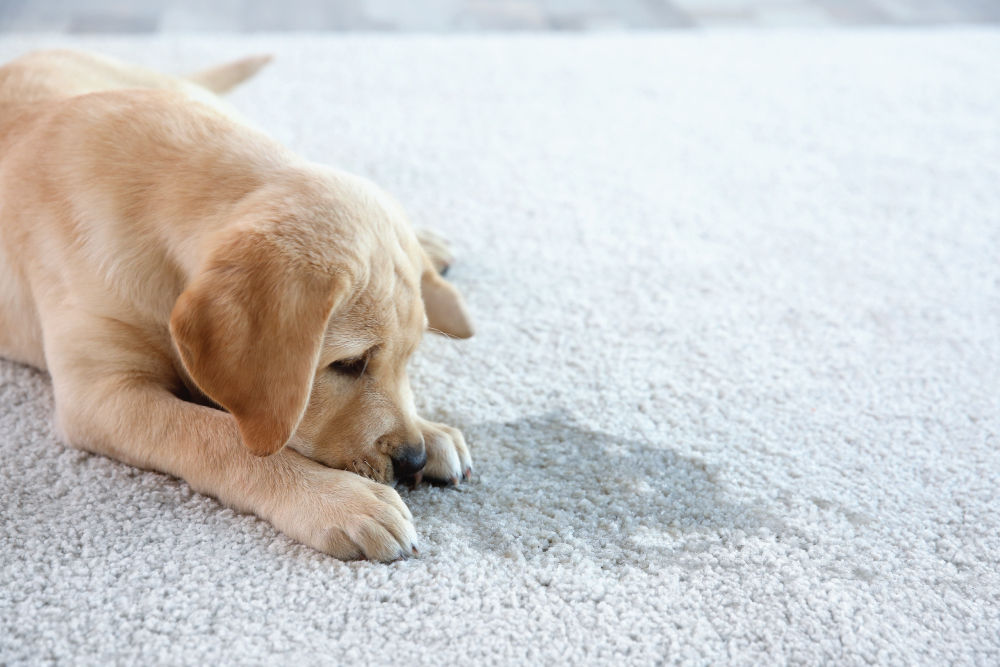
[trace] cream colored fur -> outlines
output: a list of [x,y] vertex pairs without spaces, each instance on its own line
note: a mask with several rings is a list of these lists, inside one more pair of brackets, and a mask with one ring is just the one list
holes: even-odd
[[410,512],[389,483],[402,472],[457,484],[471,475],[470,453],[459,430],[422,420],[415,412],[405,366],[427,327],[460,338],[473,334],[461,297],[437,272],[448,264],[447,249],[432,235],[418,241],[399,205],[367,180],[300,159],[245,122],[217,96],[254,73],[268,59],[251,58],[201,72],[187,81],[83,53],[55,51],[30,54],[0,68],[0,353],[49,371],[54,385],[57,423],[67,443],[141,467],[170,473],[232,507],[261,516],[292,537],[336,557],[390,560],[415,552],[417,539]]

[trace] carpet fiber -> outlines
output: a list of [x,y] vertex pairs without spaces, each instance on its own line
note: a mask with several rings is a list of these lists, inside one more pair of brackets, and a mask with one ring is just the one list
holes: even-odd
[[[428,339],[412,365],[418,405],[428,417],[462,427],[472,444],[477,480],[459,489],[402,490],[422,539],[422,556],[394,564],[342,563],[296,544],[256,518],[231,512],[177,480],[69,449],[57,440],[50,422],[51,386],[44,373],[0,361],[0,664],[41,661],[231,664],[597,663],[996,664],[1000,649],[1000,31],[958,30],[935,32],[790,32],[571,37],[205,37],[66,41],[177,72],[261,49],[277,54],[276,62],[232,97],[248,116],[301,153],[370,176],[398,196],[416,222],[450,236],[460,256],[451,276],[466,294],[480,333],[468,343]],[[0,43],[3,59],[55,40],[9,38]]]

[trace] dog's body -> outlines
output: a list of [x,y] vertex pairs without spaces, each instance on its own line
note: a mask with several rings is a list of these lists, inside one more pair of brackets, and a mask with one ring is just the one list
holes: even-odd
[[387,482],[395,476],[425,474],[454,483],[472,473],[468,450],[459,431],[417,418],[404,368],[426,325],[460,337],[472,335],[459,295],[437,273],[397,205],[379,189],[360,178],[303,161],[245,123],[216,96],[252,74],[266,59],[248,59],[181,80],[86,54],[59,51],[31,54],[0,68],[0,355],[48,370],[53,380],[58,428],[68,443],[142,467],[171,473],[232,507],[260,515],[297,540],[340,557],[398,558],[416,548],[410,512]]

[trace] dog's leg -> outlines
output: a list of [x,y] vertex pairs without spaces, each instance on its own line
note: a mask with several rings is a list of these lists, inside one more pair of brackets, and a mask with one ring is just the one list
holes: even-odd
[[[416,553],[416,535],[409,510],[394,489],[345,471],[328,468],[305,458],[288,447],[269,457],[257,458],[243,446],[235,420],[229,413],[180,400],[149,374],[151,370],[148,351],[145,364],[126,363],[127,370],[107,366],[111,355],[99,353],[104,359],[67,357],[64,346],[46,345],[51,364],[59,428],[71,444],[143,468],[161,471],[184,479],[197,491],[215,497],[228,506],[260,516],[291,537],[314,548],[344,559],[363,557],[387,562]],[[115,357],[135,359],[119,348]],[[111,341],[102,336],[105,351]],[[85,344],[81,349],[102,350]]]
[[449,426],[420,419],[419,426],[423,435],[427,456],[427,462],[423,470],[423,476],[428,479],[457,485],[461,479],[470,480],[472,473],[472,461],[468,446],[461,431]]

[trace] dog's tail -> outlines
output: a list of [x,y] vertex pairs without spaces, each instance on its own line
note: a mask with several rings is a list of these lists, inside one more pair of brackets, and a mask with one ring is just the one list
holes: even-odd
[[272,60],[273,56],[269,54],[262,54],[246,57],[232,62],[221,64],[187,76],[186,78],[218,94],[224,94],[253,75]]

